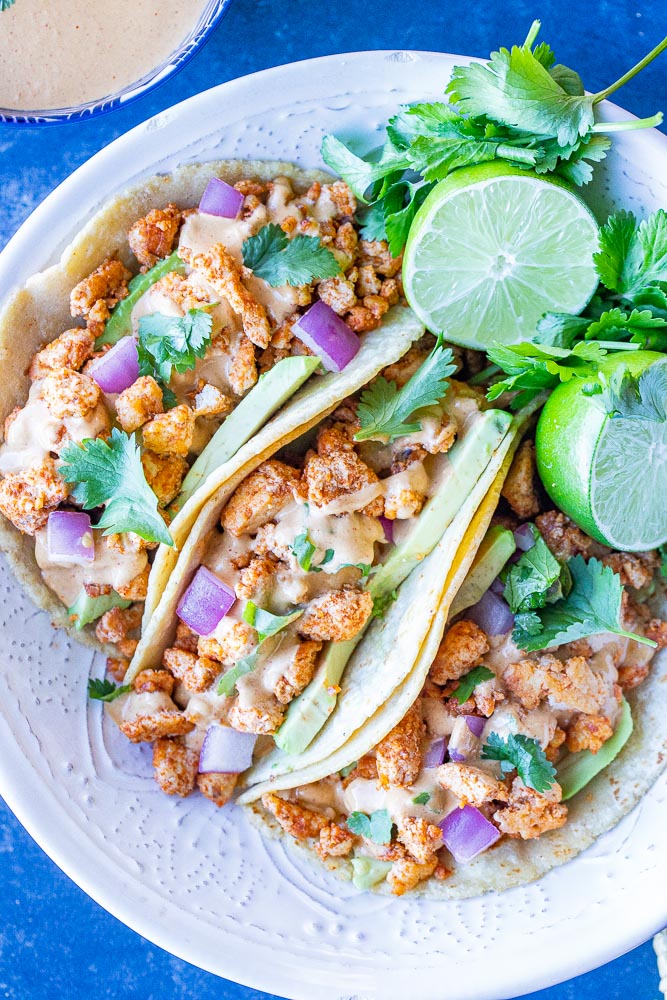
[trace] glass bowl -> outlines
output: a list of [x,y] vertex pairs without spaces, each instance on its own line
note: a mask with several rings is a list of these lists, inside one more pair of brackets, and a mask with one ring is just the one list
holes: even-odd
[[147,94],[165,82],[182,69],[207,41],[233,0],[210,0],[190,32],[164,61],[141,78],[113,94],[71,107],[45,110],[23,111],[0,108],[0,124],[15,126],[38,126],[77,122],[94,118],[126,106]]

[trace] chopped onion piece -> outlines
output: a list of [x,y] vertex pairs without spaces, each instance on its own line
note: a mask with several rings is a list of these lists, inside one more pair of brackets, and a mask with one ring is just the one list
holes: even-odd
[[232,728],[214,722],[208,728],[201,749],[199,763],[199,773],[241,773],[251,766],[254,748],[257,738],[256,734],[238,731]]
[[84,565],[94,561],[95,555],[94,539],[90,516],[86,513],[70,511],[54,511],[49,515],[47,523],[47,550],[49,559],[59,565]]
[[[474,732],[474,728],[468,724],[469,716],[459,716],[454,723],[449,740],[448,749],[449,759],[455,762],[462,762],[478,755],[480,742],[479,735]],[[482,724],[483,730],[484,720],[479,720]]]
[[199,211],[206,214],[232,219],[238,218],[244,202],[244,195],[224,181],[213,177],[208,183],[199,204]]
[[385,536],[385,540],[390,543],[393,543],[394,539],[394,521],[382,515],[379,519],[382,525],[384,532]]
[[476,716],[462,716],[470,732],[476,737],[480,739],[487,720]]
[[447,744],[447,741],[445,737],[433,739],[423,755],[423,768],[434,768],[439,766],[444,762]]
[[533,535],[531,523],[524,523],[514,531],[514,536],[517,548],[523,552],[527,551],[535,545],[535,539]]
[[500,838],[500,832],[478,809],[466,804],[463,808],[456,809],[450,813],[438,824],[442,830],[444,843],[457,862],[461,864],[468,863],[488,848]]
[[87,372],[105,393],[119,393],[134,383],[139,376],[139,364],[137,344],[133,336],[124,336],[111,349],[92,363]]
[[509,633],[514,627],[514,616],[505,600],[500,596],[489,589],[476,604],[465,611],[465,617],[479,626],[488,636],[492,637]]
[[494,593],[502,597],[504,593],[504,585],[500,577],[496,577],[491,584],[489,589]]
[[358,337],[336,313],[323,301],[319,300],[301,317],[295,325],[294,331],[297,337],[321,358],[323,365],[328,371],[341,372],[357,354],[361,345]]
[[200,567],[189,586],[182,596],[177,607],[177,616],[199,635],[209,635],[236,602],[235,592],[205,567]]

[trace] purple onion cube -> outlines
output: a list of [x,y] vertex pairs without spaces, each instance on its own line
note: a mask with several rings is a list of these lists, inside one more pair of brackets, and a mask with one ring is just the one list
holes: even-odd
[[90,366],[88,373],[105,393],[120,393],[134,383],[139,376],[139,364],[137,344],[133,336],[127,336],[122,338],[108,351]]
[[446,737],[440,737],[433,739],[424,754],[423,763],[423,768],[434,768],[439,766],[444,762],[447,743]]
[[345,322],[323,301],[319,300],[299,318],[294,331],[299,339],[319,356],[324,367],[330,371],[341,372],[360,350],[360,340]]
[[47,551],[50,560],[60,565],[79,565],[93,562],[95,558],[94,537],[90,517],[87,513],[70,511],[54,511],[49,516],[47,523]]
[[205,567],[199,567],[190,584],[182,596],[177,607],[177,616],[199,635],[207,635],[211,633],[235,603],[236,597],[234,590],[227,585]]
[[500,831],[492,823],[488,821],[480,811],[474,807],[467,805],[451,812],[439,824],[443,834],[443,842],[458,863],[463,864],[468,863],[487,849],[501,837]]
[[473,734],[476,737],[480,739],[486,723],[486,719],[474,716],[464,716],[465,721],[468,728]]
[[199,211],[206,214],[232,219],[236,219],[239,215],[244,202],[244,195],[226,182],[217,178],[212,178],[208,183],[199,204]]
[[252,765],[253,753],[257,737],[255,733],[241,732],[224,725],[213,723],[208,728],[201,748],[199,764],[199,773],[241,773]]

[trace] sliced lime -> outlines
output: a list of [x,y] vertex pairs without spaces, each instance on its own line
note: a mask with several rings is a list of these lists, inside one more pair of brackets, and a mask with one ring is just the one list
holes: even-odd
[[487,349],[493,342],[514,343],[534,337],[537,321],[547,311],[581,313],[599,284],[592,257],[598,245],[598,226],[589,209],[563,181],[544,177],[499,163],[457,170],[433,189],[414,219],[406,246],[402,279],[409,304],[432,332],[443,332],[448,341],[472,348]]
[[[602,543],[624,551],[645,551],[667,543],[667,505],[664,501],[667,491],[667,423],[633,418],[609,418],[597,397],[583,394],[581,381],[574,379],[553,390],[541,414],[536,431],[536,455],[539,474],[547,491],[558,507],[586,532]],[[652,352],[639,351],[614,355],[600,367],[608,375],[620,364],[625,364],[633,375],[637,375],[651,364],[664,359],[664,355]]]

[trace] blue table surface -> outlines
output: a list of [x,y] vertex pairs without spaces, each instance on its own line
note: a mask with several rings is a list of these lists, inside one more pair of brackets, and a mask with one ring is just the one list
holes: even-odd
[[[369,0],[350,9],[318,0],[236,0],[209,42],[179,75],[147,97],[120,112],[90,122],[47,129],[15,129],[0,126],[0,247],[39,201],[80,163],[120,134],[164,108],[216,84],[270,66],[335,52],[375,48],[434,49],[485,56],[495,47],[522,41],[534,16],[543,19],[543,38],[553,44],[558,60],[579,69],[589,90],[597,91],[618,77],[656,43],[665,32],[665,0],[599,0],[574,6],[561,0],[530,4],[522,0],[488,0],[472,8],[431,0],[413,5],[402,0]],[[0,800],[0,897],[4,916],[0,925],[0,996],[14,1000],[81,1000],[122,997],[215,1000],[244,1000],[269,996],[219,979],[169,955],[120,924],[78,889],[39,849]],[[530,995],[536,1000],[659,1000],[658,977],[652,948],[648,943],[604,967],[564,984]],[[618,101],[641,117],[667,107],[667,55],[623,89]]]

